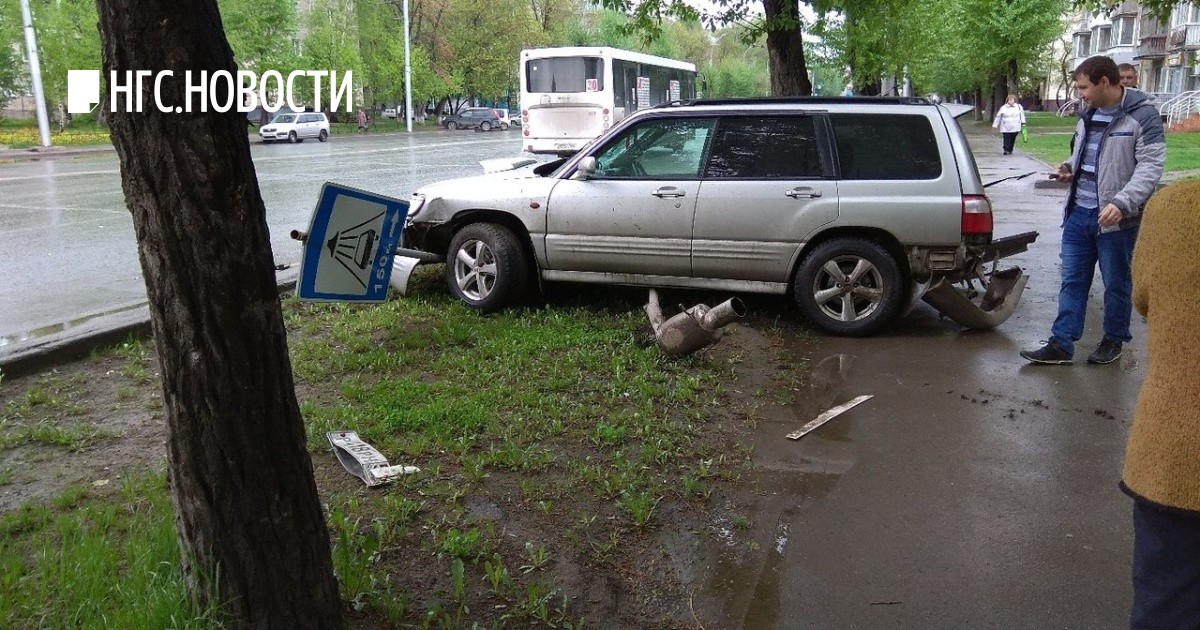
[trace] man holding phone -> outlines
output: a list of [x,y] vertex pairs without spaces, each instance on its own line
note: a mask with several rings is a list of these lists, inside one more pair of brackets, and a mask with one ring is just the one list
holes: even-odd
[[1076,128],[1076,141],[1070,159],[1059,166],[1057,180],[1072,184],[1065,203],[1061,255],[1062,282],[1059,295],[1058,310],[1048,342],[1039,349],[1022,351],[1019,355],[1034,364],[1072,364],[1075,343],[1082,337],[1088,296],[1098,262],[1104,284],[1104,337],[1087,361],[1092,364],[1109,364],[1121,357],[1122,345],[1130,340],[1131,296],[1132,287],[1131,260],[1143,208],[1161,178],[1166,153],[1165,136],[1159,113],[1144,92],[1122,86],[1116,62],[1105,56],[1091,56],[1078,66],[1073,76],[1078,94],[1087,107],[1082,112]]

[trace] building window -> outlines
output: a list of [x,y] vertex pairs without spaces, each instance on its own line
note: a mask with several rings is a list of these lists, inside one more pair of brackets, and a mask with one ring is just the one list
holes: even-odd
[[1079,58],[1091,55],[1090,44],[1091,39],[1090,34],[1081,34],[1076,35],[1075,44],[1075,57]]
[[1096,36],[1097,42],[1095,52],[1098,53],[1105,53],[1110,47],[1110,43],[1111,27],[1105,26],[1097,29]]
[[1125,46],[1130,46],[1135,44],[1135,18],[1131,16],[1121,18],[1114,24],[1118,32],[1116,40],[1118,45]]

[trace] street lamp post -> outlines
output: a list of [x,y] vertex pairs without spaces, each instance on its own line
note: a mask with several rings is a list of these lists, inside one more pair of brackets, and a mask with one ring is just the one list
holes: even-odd
[[40,72],[40,64],[37,50],[36,37],[32,21],[28,0],[20,0],[25,33],[25,38],[29,63],[32,87],[34,95],[40,142],[42,147],[49,147],[51,144],[48,118]]
[[403,5],[404,33],[405,55],[405,100],[406,122],[407,132],[411,133],[413,120],[412,109],[411,78],[410,43],[409,12],[409,7],[408,0],[404,0]]

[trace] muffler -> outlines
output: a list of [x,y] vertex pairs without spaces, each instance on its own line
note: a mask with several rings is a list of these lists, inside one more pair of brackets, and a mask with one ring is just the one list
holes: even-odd
[[963,326],[974,329],[988,329],[996,327],[1008,319],[1013,313],[1020,300],[1029,278],[1018,266],[994,272],[981,300],[977,305],[955,285],[943,279],[938,281],[922,295],[923,300],[954,321]]
[[698,304],[666,320],[662,312],[655,289],[650,289],[648,302],[644,307],[655,334],[656,341],[663,352],[670,357],[681,357],[713,344],[721,339],[723,327],[747,314],[744,303],[736,297],[711,308],[703,304]]

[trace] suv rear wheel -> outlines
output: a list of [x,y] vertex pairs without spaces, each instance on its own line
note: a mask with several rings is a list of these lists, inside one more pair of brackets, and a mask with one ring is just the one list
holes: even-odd
[[482,131],[486,132],[491,130],[492,124],[487,121],[483,121],[479,127]]
[[459,127],[457,123],[453,121],[450,121],[446,123],[446,128],[449,130],[455,130]]
[[328,138],[328,132],[325,130],[321,130],[319,133],[318,138],[320,142],[326,142]]
[[524,296],[528,274],[528,263],[517,237],[508,228],[492,223],[475,223],[462,228],[453,238],[448,249],[445,273],[450,291],[469,307],[484,313],[494,312],[517,303]]
[[903,302],[903,283],[899,267],[894,258],[880,245],[871,241],[853,238],[836,238],[818,246],[803,259],[797,272],[793,288],[794,298],[802,312],[815,326],[830,334],[846,336],[866,336],[876,333],[896,317]]

